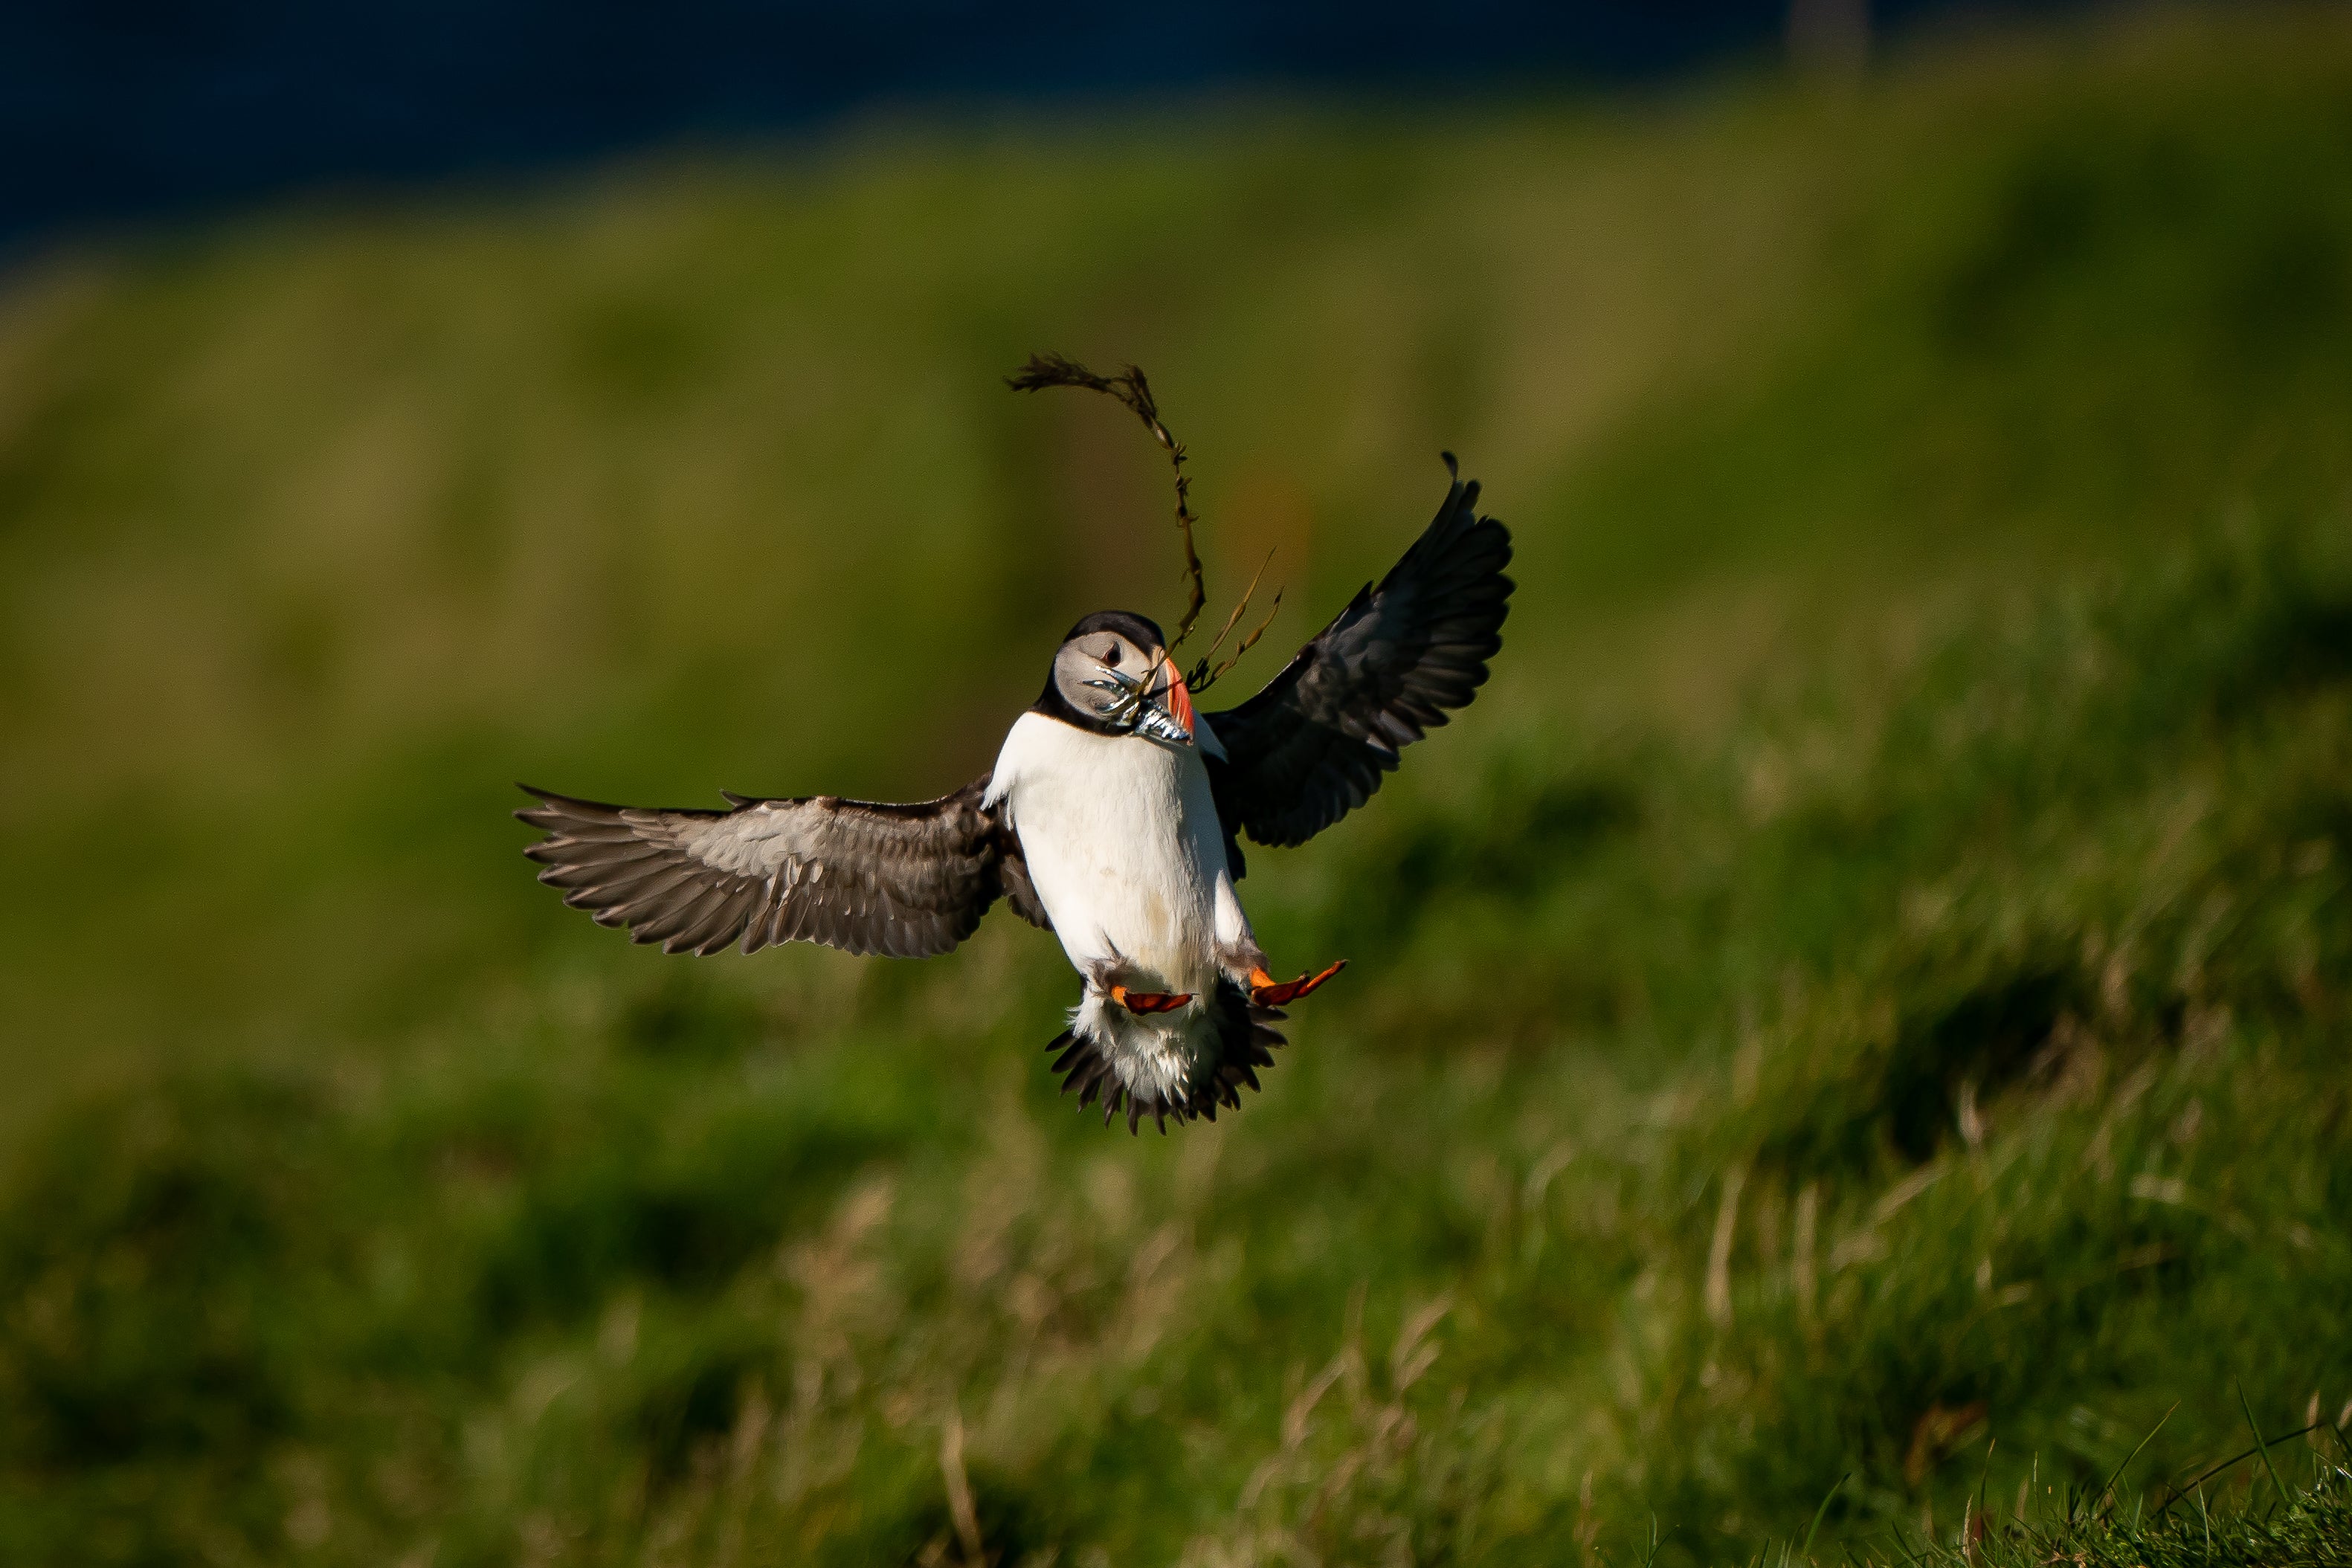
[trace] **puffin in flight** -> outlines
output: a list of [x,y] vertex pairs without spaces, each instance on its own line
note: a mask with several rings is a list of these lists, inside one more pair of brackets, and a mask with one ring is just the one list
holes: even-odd
[[1433,521],[1377,586],[1369,585],[1258,694],[1229,711],[1199,715],[1155,622],[1125,611],[1088,614],[1061,642],[1038,699],[1013,723],[992,771],[952,793],[920,804],[727,796],[730,810],[615,807],[523,786],[539,802],[514,814],[547,834],[524,851],[567,903],[667,952],[705,954],[806,939],[854,953],[917,957],[944,954],[970,936],[998,898],[1059,938],[1084,987],[1067,1030],[1050,1044],[1065,1088],[1129,1123],[1216,1117],[1285,1040],[1270,1025],[1345,965],[1276,983],[1236,894],[1244,871],[1240,836],[1266,846],[1299,845],[1371,797],[1404,747],[1471,702],[1496,652],[1512,588],[1508,529],[1476,512],[1479,486],[1456,476]]

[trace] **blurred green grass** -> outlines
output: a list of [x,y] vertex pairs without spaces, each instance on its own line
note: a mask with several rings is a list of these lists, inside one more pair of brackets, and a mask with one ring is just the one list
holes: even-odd
[[[2050,1528],[2040,1498],[2098,1487],[2176,1402],[2125,1492],[2244,1446],[2237,1383],[2271,1434],[2332,1414],[2352,1395],[2345,1019],[2352,845],[2352,29],[2328,12],[2166,16],[1945,44],[1850,92],[1734,79],[1671,101],[1396,115],[1240,108],[1217,120],[866,131],[778,162],[653,162],[562,189],[286,213],[50,259],[0,299],[0,1545],[22,1562],[940,1561],[976,1533],[999,1562],[1572,1561],[1712,1560],[1799,1538],[1838,1478],[1820,1542],[1948,1542],[1977,1514]],[[630,950],[530,883],[508,781],[685,804],[739,790],[925,796],[981,771],[1061,627],[1087,609],[1175,601],[1161,467],[1114,410],[1003,392],[1003,372],[1044,347],[1147,365],[1193,462],[1218,595],[1276,544],[1286,646],[1393,557],[1439,497],[1438,447],[1457,450],[1518,535],[1521,591],[1495,685],[1364,811],[1302,853],[1253,855],[1251,905],[1277,956],[1357,958],[1241,1117],[1138,1144],[1066,1113],[1039,1055],[1071,988],[1052,944],[998,917],[957,956],[919,967],[806,952],[694,962]],[[2210,1500],[2257,1554],[2263,1516],[2242,1466]]]

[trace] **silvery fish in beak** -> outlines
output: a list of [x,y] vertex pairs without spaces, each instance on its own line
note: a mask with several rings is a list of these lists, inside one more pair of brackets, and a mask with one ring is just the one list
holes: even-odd
[[1378,586],[1368,586],[1258,694],[1229,711],[1199,715],[1159,626],[1140,614],[1105,611],[1079,620],[1055,653],[1042,695],[1010,727],[992,772],[938,800],[904,805],[819,797],[730,800],[730,810],[615,807],[525,787],[540,802],[515,814],[547,834],[525,851],[567,903],[668,952],[707,954],[805,939],[855,953],[916,957],[945,954],[971,934],[998,898],[1059,938],[1084,987],[1067,1030],[1050,1045],[1066,1089],[1128,1121],[1213,1118],[1272,1063],[1283,1009],[1324,984],[1344,963],[1278,983],[1236,893],[1245,869],[1240,837],[1268,846],[1299,845],[1370,798],[1408,745],[1469,703],[1487,674],[1512,590],[1508,530],[1476,512],[1479,486],[1456,479],[1427,528]]

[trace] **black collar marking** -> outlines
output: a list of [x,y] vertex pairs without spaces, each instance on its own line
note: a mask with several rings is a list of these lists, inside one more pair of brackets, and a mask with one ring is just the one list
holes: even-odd
[[1040,697],[1032,705],[1031,711],[1091,733],[1105,736],[1122,736],[1131,733],[1129,726],[1114,723],[1079,710],[1066,698],[1050,673]]

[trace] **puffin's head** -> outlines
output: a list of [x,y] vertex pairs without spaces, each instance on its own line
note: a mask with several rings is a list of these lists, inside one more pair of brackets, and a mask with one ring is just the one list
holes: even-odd
[[1103,734],[1137,734],[1180,745],[1193,745],[1196,721],[1187,686],[1168,655],[1160,629],[1150,619],[1126,612],[1104,612],[1086,616],[1071,630],[1056,654],[1038,708],[1081,727]]

